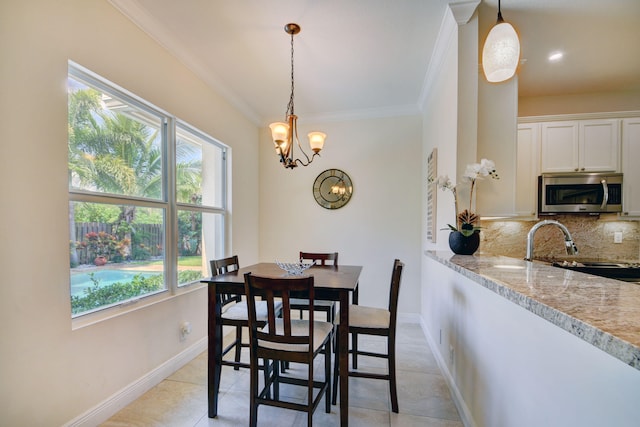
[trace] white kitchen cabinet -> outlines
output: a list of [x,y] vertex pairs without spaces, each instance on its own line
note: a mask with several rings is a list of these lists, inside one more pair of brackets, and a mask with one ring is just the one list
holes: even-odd
[[582,120],[547,122],[541,124],[541,172],[546,173],[579,172],[619,172],[620,145],[620,136],[619,132],[620,120],[616,119],[598,119],[594,120]]
[[518,217],[535,217],[537,208],[537,178],[539,174],[540,154],[540,129],[541,125],[537,123],[518,124],[516,154],[516,181],[515,212]]
[[620,143],[619,131],[620,125],[620,120],[616,119],[604,119],[600,120],[588,120],[580,121],[579,142],[580,142],[579,153],[579,163],[580,171],[591,172],[619,172]]
[[577,121],[570,121],[566,122],[555,122],[541,123],[541,169],[543,173],[569,172],[578,170],[578,151],[579,147],[578,134],[579,127]]
[[638,162],[640,158],[640,118],[633,118],[623,119],[622,124],[622,161],[623,183],[623,217],[640,217],[640,168]]

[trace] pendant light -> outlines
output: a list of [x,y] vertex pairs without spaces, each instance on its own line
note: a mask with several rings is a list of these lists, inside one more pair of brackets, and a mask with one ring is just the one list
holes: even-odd
[[[297,117],[294,113],[294,35],[299,33],[301,29],[299,25],[294,23],[290,23],[284,26],[285,32],[291,36],[291,92],[289,101],[285,115],[286,117],[286,122],[277,122],[269,124],[272,134],[272,138],[275,146],[276,152],[285,168],[293,169],[299,164],[303,166],[308,166],[319,153],[323,147],[326,134],[322,132],[310,132],[308,135],[310,147],[314,154],[310,157],[304,152],[298,138]],[[293,158],[293,148],[294,140],[307,161]]]
[[484,44],[482,58],[483,71],[487,80],[494,83],[506,81],[514,75],[519,62],[520,54],[520,45],[518,36],[512,25],[504,21],[501,13],[500,0],[498,0],[498,10],[497,23],[490,31]]

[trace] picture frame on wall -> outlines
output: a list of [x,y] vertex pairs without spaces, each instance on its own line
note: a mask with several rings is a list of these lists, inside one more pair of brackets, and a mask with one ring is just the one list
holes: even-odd
[[436,238],[437,234],[436,229],[436,213],[437,191],[436,184],[435,184],[437,177],[437,148],[434,148],[429,155],[427,159],[427,189],[426,226],[427,241],[434,243],[436,243]]

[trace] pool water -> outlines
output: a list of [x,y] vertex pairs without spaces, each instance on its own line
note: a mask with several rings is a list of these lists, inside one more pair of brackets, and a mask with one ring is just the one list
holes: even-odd
[[[92,272],[94,280],[98,280],[101,287],[104,286],[119,282],[128,282],[132,280],[134,276],[139,274],[146,278],[155,275],[162,274],[161,272],[137,271],[129,271],[110,269],[100,270]],[[76,273],[71,275],[71,296],[81,296],[85,295],[84,289],[93,287],[94,283],[91,278],[90,273]]]

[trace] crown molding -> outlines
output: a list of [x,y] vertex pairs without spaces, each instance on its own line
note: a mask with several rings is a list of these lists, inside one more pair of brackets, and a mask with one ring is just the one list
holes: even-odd
[[180,62],[202,80],[254,124],[259,127],[261,121],[259,115],[234,92],[228,88],[230,86],[224,84],[220,78],[204,67],[198,59],[187,53],[188,49],[168,34],[162,25],[134,0],[108,0],[116,9]]
[[603,119],[614,119],[633,118],[640,117],[640,111],[614,111],[612,112],[575,113],[567,114],[532,116],[522,116],[517,119],[518,124],[557,121],[582,120]]
[[[186,67],[256,126],[267,126],[272,120],[268,121],[254,110],[214,73],[207,69],[198,59],[187,53],[188,49],[169,35],[164,27],[135,0],[107,0],[111,5],[170,54]],[[445,12],[445,16],[436,45],[440,45],[440,52],[433,52],[423,87],[422,95],[415,105],[403,105],[347,111],[339,111],[305,115],[299,118],[299,123],[308,122],[330,122],[389,117],[419,115],[425,98],[436,70],[444,57],[444,52],[448,47],[457,29],[456,20],[452,19],[453,15],[464,16],[474,11],[468,12],[473,5],[473,11],[480,1],[468,1],[454,1],[448,6],[457,11],[452,14]]]
[[450,0],[448,5],[458,25],[463,25],[469,22],[469,21],[475,12],[480,3],[480,0],[455,0],[451,1]]

